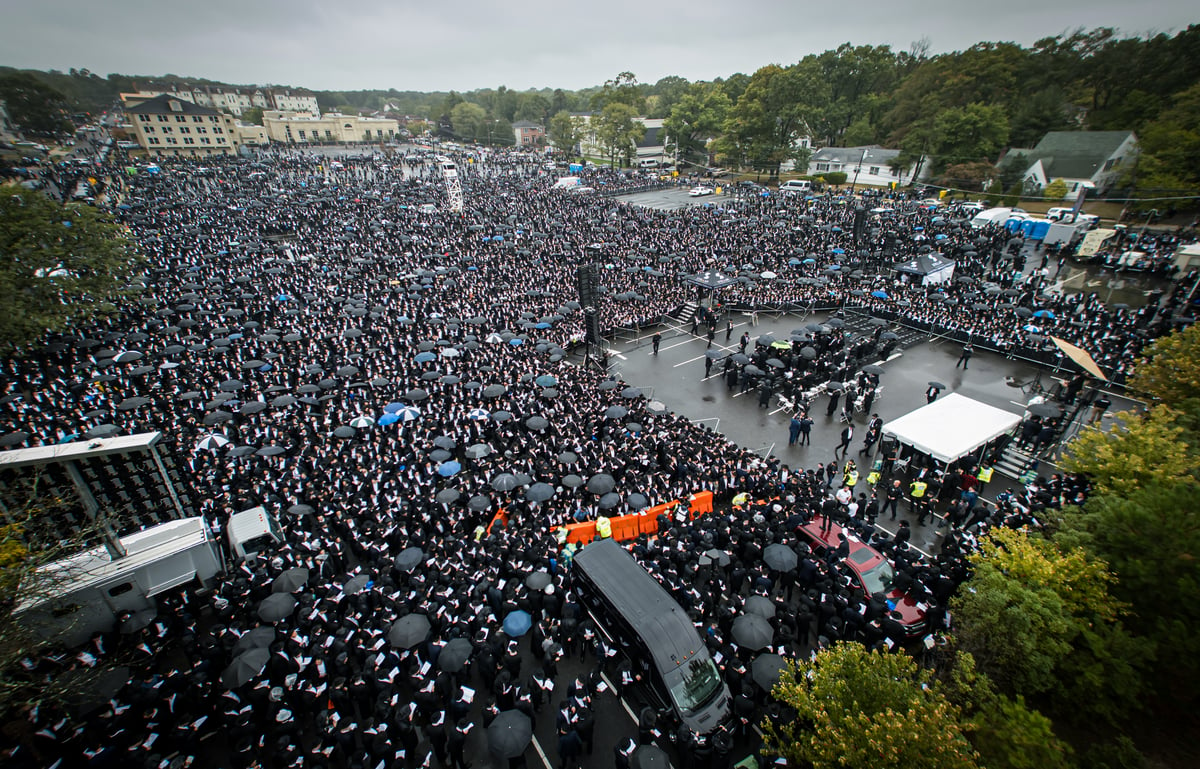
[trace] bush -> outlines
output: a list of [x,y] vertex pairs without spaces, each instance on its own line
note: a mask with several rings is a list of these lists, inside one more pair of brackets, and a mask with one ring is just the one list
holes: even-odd
[[844,184],[847,180],[848,176],[845,172],[830,172],[822,175],[823,180],[828,184],[836,186]]

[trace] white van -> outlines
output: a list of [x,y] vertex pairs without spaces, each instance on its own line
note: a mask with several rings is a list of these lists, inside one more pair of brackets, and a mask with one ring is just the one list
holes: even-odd
[[643,169],[648,169],[657,168],[660,164],[658,159],[654,158],[641,158],[638,162],[639,167]]
[[798,194],[803,195],[811,194],[813,188],[812,182],[808,180],[797,180],[793,179],[784,183],[779,187],[779,191],[784,194],[794,195]]
[[231,515],[226,526],[226,533],[229,540],[230,555],[233,560],[239,561],[275,545],[282,543],[283,539],[282,531],[274,518],[261,506]]

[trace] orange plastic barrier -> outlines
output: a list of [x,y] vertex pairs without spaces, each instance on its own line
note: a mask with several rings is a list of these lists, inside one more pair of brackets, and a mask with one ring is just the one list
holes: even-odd
[[[651,507],[641,512],[610,518],[612,538],[618,541],[626,541],[634,539],[643,534],[654,535],[658,532],[658,516],[664,514],[669,517],[673,515],[679,500],[672,501]],[[584,546],[596,538],[596,525],[594,521],[566,524],[566,542]],[[689,501],[689,519],[713,512],[713,492],[705,491],[693,495]]]

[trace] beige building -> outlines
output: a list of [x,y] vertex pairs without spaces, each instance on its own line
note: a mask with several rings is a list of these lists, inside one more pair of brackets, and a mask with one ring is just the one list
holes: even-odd
[[239,116],[251,108],[273,109],[290,111],[318,113],[319,107],[315,94],[306,91],[282,88],[237,87],[208,85],[193,85],[175,82],[158,86],[152,85],[133,94],[122,94],[123,99],[145,100],[164,95],[185,99],[199,106],[228,111]]
[[272,110],[264,112],[263,122],[270,141],[289,144],[330,143],[353,143],[376,142],[394,139],[398,135],[399,127],[397,120],[385,118],[372,118],[332,113],[321,115],[311,112],[298,112]]
[[241,143],[236,122],[232,116],[181,98],[164,94],[127,106],[126,111],[138,144],[151,155],[197,157],[226,154],[236,154]]

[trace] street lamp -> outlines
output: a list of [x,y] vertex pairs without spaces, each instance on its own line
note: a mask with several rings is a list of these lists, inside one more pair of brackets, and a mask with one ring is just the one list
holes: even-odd
[[867,151],[865,147],[860,154],[860,158],[856,167],[855,172],[850,191],[850,195],[854,194],[858,176],[861,170],[861,166],[865,158]]

